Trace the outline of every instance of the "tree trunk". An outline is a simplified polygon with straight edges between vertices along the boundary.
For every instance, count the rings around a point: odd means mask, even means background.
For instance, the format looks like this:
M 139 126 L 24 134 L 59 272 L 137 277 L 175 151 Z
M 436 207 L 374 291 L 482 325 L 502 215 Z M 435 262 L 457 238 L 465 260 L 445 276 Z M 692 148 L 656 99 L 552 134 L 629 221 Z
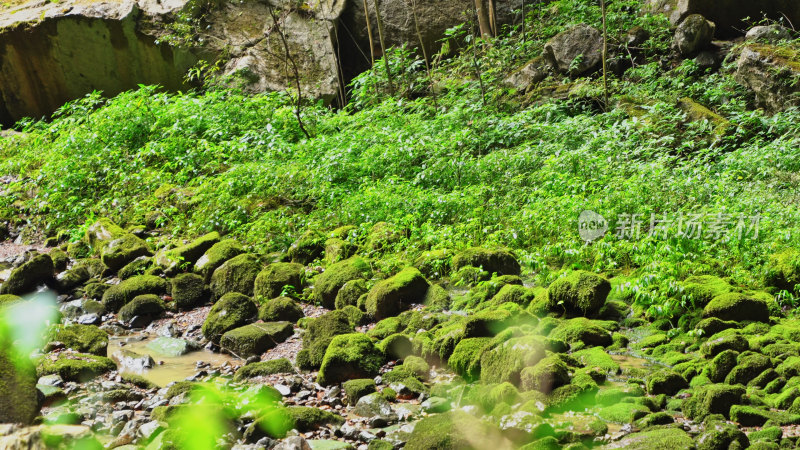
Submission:
M 489 17 L 488 7 L 484 4 L 484 0 L 474 0 L 476 14 L 478 19 L 478 23 L 481 36 L 485 39 L 493 36 L 491 24 Z

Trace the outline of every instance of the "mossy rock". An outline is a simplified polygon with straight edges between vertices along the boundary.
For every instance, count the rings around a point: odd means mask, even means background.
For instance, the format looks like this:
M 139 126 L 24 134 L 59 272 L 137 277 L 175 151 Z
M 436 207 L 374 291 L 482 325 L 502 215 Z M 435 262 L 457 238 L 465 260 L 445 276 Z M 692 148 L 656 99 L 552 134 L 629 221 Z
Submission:
M 316 381 L 324 386 L 343 382 L 351 379 L 371 377 L 377 375 L 379 370 L 385 359 L 383 354 L 375 346 L 370 338 L 363 334 L 357 333 L 334 336 L 325 352 L 318 376 Z
M 324 251 L 326 263 L 331 264 L 348 258 L 354 255 L 357 250 L 357 247 L 351 243 L 345 240 L 337 238 L 328 238 L 324 243 Z
M 771 255 L 768 260 L 765 276 L 765 284 L 780 290 L 785 290 L 793 293 L 795 285 L 800 284 L 800 252 L 792 249 L 788 249 L 781 252 Z
M 204 303 L 209 297 L 210 292 L 206 287 L 203 278 L 199 275 L 191 273 L 184 273 L 178 275 L 171 280 L 172 287 L 171 294 L 176 308 L 181 311 L 189 310 Z
M 73 265 L 72 269 L 84 268 L 88 273 L 90 278 L 98 278 L 102 276 L 108 269 L 102 261 L 98 259 L 94 258 L 88 258 L 84 259 L 77 260 Z
M 684 280 L 682 284 L 684 288 L 685 293 L 692 298 L 696 306 L 702 307 L 709 303 L 713 298 L 726 293 L 733 292 L 734 288 L 727 282 L 721 278 L 710 275 L 700 275 L 698 276 L 691 276 Z
M 289 360 L 285 358 L 276 359 L 248 364 L 242 367 L 235 373 L 234 378 L 236 380 L 240 380 L 282 373 L 286 373 L 288 374 L 295 373 L 295 370 Z
M 314 297 L 316 301 L 324 307 L 331 309 L 335 309 L 335 302 L 338 292 L 348 281 L 368 278 L 371 274 L 371 270 L 369 264 L 362 258 L 355 256 L 331 265 L 321 274 L 314 278 Z
M 135 259 L 127 264 L 118 271 L 117 276 L 122 280 L 130 278 L 134 276 L 145 274 L 148 269 L 153 266 L 153 259 L 149 257 L 143 256 Z
M 191 269 L 204 254 L 216 244 L 219 243 L 221 238 L 218 232 L 214 231 L 200 237 L 187 244 L 167 250 L 162 251 L 157 254 L 155 258 L 156 263 L 165 269 L 166 273 L 173 273 L 179 270 Z
M 731 292 L 714 297 L 705 307 L 703 311 L 703 317 L 715 317 L 724 321 L 748 321 L 769 322 L 769 304 L 763 299 L 740 293 L 735 293 Z
M 563 341 L 575 347 L 587 347 L 600 346 L 604 347 L 612 345 L 613 341 L 610 332 L 599 325 L 596 321 L 592 321 L 581 317 L 568 320 L 561 323 L 549 333 L 548 337 Z
M 298 366 L 305 368 L 301 362 L 302 358 L 307 358 L 304 362 L 308 368 L 318 368 L 321 366 L 327 347 L 335 336 L 345 334 L 352 333 L 354 329 L 346 313 L 340 310 L 336 310 L 325 314 L 311 321 L 306 332 L 303 336 L 303 348 L 306 352 L 302 357 L 298 354 Z
M 418 356 L 411 355 L 406 357 L 403 361 L 402 367 L 406 369 L 415 375 L 419 379 L 424 381 L 428 379 L 430 374 L 431 369 L 429 364 L 422 358 Z
M 166 310 L 164 303 L 159 296 L 152 294 L 144 294 L 136 297 L 126 304 L 119 310 L 118 317 L 122 322 L 129 322 L 135 317 L 146 317 L 152 320 L 157 318 Z
M 365 378 L 361 379 L 355 379 L 347 381 L 343 383 L 343 388 L 345 392 L 347 404 L 354 406 L 361 397 L 376 392 L 377 390 L 376 384 L 374 380 L 370 378 Z
M 553 312 L 565 312 L 569 314 L 590 317 L 597 314 L 605 304 L 607 296 L 611 290 L 611 285 L 606 279 L 596 274 L 585 271 L 573 271 L 558 279 L 548 287 L 547 308 Z
M 258 319 L 266 322 L 277 321 L 287 321 L 293 323 L 304 317 L 304 313 L 302 307 L 289 297 L 279 297 L 268 301 L 259 307 Z
M 480 379 L 486 383 L 495 383 L 510 382 L 515 385 L 520 385 L 520 374 L 524 368 L 534 365 L 545 357 L 545 344 L 543 339 L 537 336 L 525 336 L 510 339 L 482 352 L 480 362 Z
M 270 264 L 258 274 L 255 280 L 254 291 L 255 298 L 272 299 L 281 295 L 285 287 L 290 286 L 294 288 L 295 292 L 303 292 L 305 273 L 302 264 L 277 262 Z
M 740 323 L 733 321 L 724 321 L 715 317 L 710 317 L 702 320 L 695 325 L 695 329 L 702 331 L 702 336 L 711 336 L 727 329 L 738 328 Z
M 394 224 L 385 222 L 377 222 L 372 227 L 367 236 L 365 246 L 368 251 L 377 252 L 388 250 L 390 246 L 398 242 L 408 234 L 408 230 L 401 228 Z
M 450 450 L 461 449 L 465 450 L 472 449 L 477 450 L 489 448 L 511 448 L 511 444 L 496 427 L 462 411 L 450 411 L 448 412 L 429 416 L 416 423 L 405 445 L 405 450 L 426 450 L 433 449 Z
M 656 395 L 665 394 L 669 396 L 675 395 L 681 390 L 689 387 L 687 380 L 680 374 L 670 371 L 659 371 L 651 374 L 647 379 L 647 390 L 650 395 Z
M 501 308 L 494 308 L 481 311 L 468 317 L 464 323 L 464 333 L 465 337 L 493 337 L 517 322 L 518 317 L 509 310 Z
M 377 344 L 377 348 L 384 354 L 387 359 L 396 360 L 401 360 L 413 353 L 413 345 L 409 337 L 399 333 L 395 333 L 387 337 Z
M 0 286 L 0 294 L 23 295 L 33 293 L 40 285 L 54 285 L 54 269 L 52 260 L 48 254 L 38 254 L 20 266 L 12 270 L 9 276 Z
M 730 419 L 731 406 L 742 403 L 742 399 L 746 392 L 744 387 L 739 385 L 715 384 L 711 384 L 695 388 L 692 396 L 684 400 L 681 408 L 685 416 L 696 421 L 701 421 L 707 416 L 713 414 L 719 414 Z
M 16 295 L 10 294 L 2 294 L 0 297 L 0 308 L 24 301 L 22 297 Z
M 193 271 L 202 276 L 205 282 L 209 282 L 215 270 L 227 261 L 235 257 L 244 253 L 245 251 L 241 244 L 232 239 L 226 239 L 215 244 L 204 253 L 197 261 L 194 266 Z
M 368 336 L 378 339 L 384 339 L 393 334 L 400 333 L 404 328 L 399 317 L 388 317 L 377 322 L 375 326 L 367 332 Z
M 779 442 L 783 436 L 783 431 L 781 427 L 775 426 L 767 427 L 760 430 L 754 431 L 747 436 L 750 442 L 766 441 L 775 442 Z
M 800 424 L 800 415 L 786 412 L 776 411 L 771 411 L 759 407 L 747 405 L 733 405 L 730 410 L 730 417 L 732 421 L 738 422 L 741 426 L 750 427 L 758 427 L 762 426 L 769 421 L 774 424 L 782 426 Z
M 250 254 L 242 254 L 232 258 L 225 262 L 215 270 L 211 277 L 210 288 L 213 298 L 218 299 L 229 293 L 240 293 L 249 296 L 253 295 L 255 279 L 261 270 L 262 264 L 260 260 L 256 255 Z
M 348 281 L 340 288 L 335 298 L 334 305 L 336 309 L 341 309 L 347 306 L 358 306 L 358 300 L 362 295 L 367 294 L 369 290 L 367 286 L 366 280 L 360 278 Z
M 630 434 L 619 440 L 603 448 L 616 448 L 630 450 L 681 450 L 693 448 L 695 447 L 694 441 L 686 432 L 679 428 L 667 427 Z
M 52 248 L 48 253 L 53 263 L 54 271 L 57 273 L 64 271 L 67 267 L 69 263 L 69 258 L 66 252 L 59 248 Z
M 130 233 L 126 233 L 121 236 L 106 242 L 102 245 L 100 253 L 100 259 L 110 270 L 115 272 L 139 257 L 152 255 L 145 241 L 138 237 Z
M 14 350 L 4 345 L 0 345 L 0 423 L 15 423 L 30 424 L 39 413 L 39 405 L 38 392 L 36 387 L 37 381 L 37 375 L 34 367 L 26 356 L 16 354 Z
M 592 347 L 571 353 L 573 357 L 587 368 L 595 368 L 601 370 L 603 373 L 615 375 L 619 373 L 621 369 L 620 365 L 605 351 L 599 347 Z
M 37 376 L 41 377 L 45 375 L 56 374 L 66 381 L 85 382 L 105 373 L 116 369 L 116 366 L 112 360 L 105 357 L 80 353 L 62 352 L 56 355 L 45 355 L 41 360 L 37 368 Z
M 709 363 L 708 366 L 707 375 L 710 380 L 716 383 L 722 382 L 728 374 L 736 365 L 739 352 L 732 350 L 725 350 L 716 355 Z
M 218 302 L 213 305 L 202 327 L 203 335 L 212 342 L 219 343 L 223 334 L 234 329 L 245 325 L 256 317 L 258 313 L 255 303 L 246 295 L 234 292 L 222 296 Z
M 376 284 L 368 293 L 366 304 L 366 312 L 375 319 L 379 320 L 396 315 L 413 303 L 423 303 L 429 284 L 417 268 L 407 267 L 395 275 Z
M 319 258 L 323 253 L 325 248 L 324 244 L 326 239 L 324 235 L 314 230 L 307 230 L 291 245 L 288 251 L 288 255 L 292 262 L 304 265 L 308 264 Z
M 415 259 L 413 266 L 419 270 L 425 276 L 430 278 L 437 279 L 447 276 L 451 271 L 451 262 L 453 254 L 450 250 L 444 249 L 439 250 L 434 250 L 425 252 Z
M 284 341 L 294 333 L 292 325 L 288 322 L 265 322 L 246 325 L 238 328 L 233 329 L 224 333 L 219 341 L 220 347 L 242 358 L 246 358 L 264 353 L 267 350 L 273 348 L 278 344 Z
M 456 345 L 454 350 L 448 361 L 448 366 L 457 374 L 466 380 L 471 382 L 480 379 L 481 369 L 481 357 L 482 353 L 492 342 L 491 338 L 483 337 L 485 338 L 471 338 L 463 339 Z
M 107 352 L 108 342 L 108 333 L 96 326 L 75 324 L 73 325 L 55 325 L 51 327 L 48 333 L 48 340 L 52 342 L 54 341 L 61 342 L 67 347 L 81 353 L 88 353 L 100 356 L 105 356 Z
M 570 382 L 570 372 L 568 366 L 558 356 L 552 355 L 542 359 L 533 366 L 524 368 L 520 374 L 520 388 L 525 391 L 534 390 L 544 393 L 549 393 L 555 389 Z
M 332 412 L 323 410 L 317 408 L 300 406 L 290 406 L 285 409 L 291 418 L 295 428 L 299 431 L 304 432 L 314 431 L 321 426 L 326 425 L 339 425 L 344 422 L 344 418 Z
M 723 332 L 709 338 L 700 348 L 700 353 L 707 357 L 712 357 L 726 350 L 733 350 L 738 352 L 742 352 L 749 349 L 749 343 L 745 338 L 738 334 L 725 334 Z
M 107 311 L 112 312 L 117 312 L 125 305 L 138 296 L 147 294 L 160 295 L 166 294 L 168 290 L 168 283 L 163 279 L 159 277 L 150 275 L 139 275 L 123 281 L 122 282 L 107 289 L 103 295 L 102 301 Z
M 423 300 L 423 304 L 426 306 L 426 310 L 434 312 L 449 310 L 451 305 L 451 298 L 447 291 L 441 286 L 432 283 L 429 287 Z
M 649 409 L 643 406 L 632 403 L 619 403 L 604 407 L 598 410 L 598 416 L 605 421 L 620 424 L 626 424 L 635 422 L 635 421 L 644 417 L 650 413 Z
M 737 364 L 728 374 L 724 381 L 729 384 L 741 384 L 746 385 L 766 370 L 773 368 L 770 359 L 763 355 L 755 353 L 741 354 L 737 359 Z
M 84 296 L 90 300 L 102 300 L 104 293 L 112 286 L 105 283 L 97 282 L 93 282 L 85 285 L 83 289 Z
M 452 264 L 453 270 L 457 271 L 462 268 L 468 266 L 481 268 L 490 274 L 495 273 L 498 275 L 520 275 L 521 271 L 519 263 L 513 253 L 507 250 L 493 250 L 477 247 L 472 247 L 460 252 L 452 258 Z
M 496 305 L 500 305 L 506 303 L 512 303 L 517 304 L 525 308 L 535 299 L 535 291 L 520 285 L 510 284 L 505 284 L 500 290 L 491 300 L 491 304 Z

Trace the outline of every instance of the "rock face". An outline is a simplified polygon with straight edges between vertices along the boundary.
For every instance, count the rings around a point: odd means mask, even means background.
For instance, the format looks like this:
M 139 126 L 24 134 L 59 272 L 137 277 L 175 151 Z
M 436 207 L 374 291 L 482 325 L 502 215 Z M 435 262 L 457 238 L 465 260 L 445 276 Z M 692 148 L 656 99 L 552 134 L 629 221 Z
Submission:
M 765 16 L 774 20 L 783 20 L 787 18 L 793 23 L 800 23 L 800 2 L 792 0 L 648 0 L 649 11 L 665 13 L 673 24 L 677 24 L 692 14 L 699 14 L 714 22 L 718 28 L 718 35 L 725 38 L 729 37 L 740 36 L 748 27 L 744 20 L 746 18 L 757 20 Z
M 568 73 L 572 76 L 582 75 L 597 69 L 602 61 L 602 35 L 600 31 L 588 25 L 582 24 L 558 34 L 545 44 L 544 56 L 555 69 L 561 72 Z
M 736 80 L 743 85 L 755 92 L 757 106 L 761 107 L 770 112 L 775 112 L 793 106 L 800 106 L 800 87 L 791 81 L 800 75 L 800 56 L 796 50 L 763 44 L 749 44 L 742 49 L 737 65 Z
M 707 20 L 702 15 L 694 14 L 689 16 L 681 22 L 676 31 L 673 42 L 675 49 L 683 56 L 688 56 L 694 54 L 708 46 L 711 42 L 713 38 L 715 30 L 715 24 Z

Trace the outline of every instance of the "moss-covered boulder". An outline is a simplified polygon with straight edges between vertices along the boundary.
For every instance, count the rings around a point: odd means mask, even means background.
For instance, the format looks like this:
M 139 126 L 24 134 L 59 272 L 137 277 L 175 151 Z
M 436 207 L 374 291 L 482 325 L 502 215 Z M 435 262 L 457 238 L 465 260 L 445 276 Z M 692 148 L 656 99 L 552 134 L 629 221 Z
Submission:
M 384 361 L 384 355 L 375 346 L 370 338 L 363 334 L 357 333 L 351 333 L 334 337 L 325 352 L 317 379 L 321 385 L 329 385 L 343 382 L 351 379 L 371 377 L 377 375 L 380 368 Z
M 134 317 L 147 318 L 149 322 L 159 317 L 166 309 L 164 304 L 159 296 L 152 294 L 144 294 L 136 297 L 126 304 L 119 310 L 118 317 L 122 322 L 130 322 Z
M 304 317 L 303 310 L 300 305 L 291 298 L 287 297 L 279 297 L 268 301 L 259 307 L 258 318 L 263 321 L 267 322 L 274 321 L 287 321 L 293 323 Z
M 259 355 L 283 342 L 294 333 L 292 325 L 288 322 L 267 322 L 246 325 L 226 332 L 222 336 L 220 340 L 220 347 L 242 358 L 247 358 L 252 356 Z
M 339 415 L 329 411 L 322 410 L 317 408 L 300 406 L 291 406 L 285 409 L 291 418 L 295 428 L 299 431 L 304 432 L 314 431 L 321 426 L 326 425 L 339 425 L 344 422 L 344 418 Z
M 320 232 L 313 230 L 307 230 L 292 244 L 288 250 L 288 255 L 292 262 L 304 265 L 308 264 L 319 258 L 323 254 L 326 237 Z
M 405 358 L 413 353 L 413 344 L 409 338 L 403 334 L 397 333 L 387 337 L 377 344 L 377 348 L 384 354 L 387 359 L 394 360 L 400 360 Z
M 88 273 L 90 278 L 98 278 L 102 276 L 108 269 L 103 262 L 96 258 L 84 258 L 86 259 L 81 259 L 75 262 L 72 268 L 75 269 L 81 268 L 85 269 Z
M 710 275 L 701 275 L 697 276 L 691 276 L 685 279 L 682 284 L 685 292 L 692 300 L 696 306 L 702 307 L 712 300 L 713 298 L 726 293 L 732 292 L 733 288 L 728 282 L 718 277 Z
M 470 450 L 477 450 L 491 448 L 512 448 L 511 442 L 494 426 L 471 415 L 461 411 L 451 411 L 445 413 L 432 415 L 423 419 L 416 423 L 410 435 L 404 448 L 408 450 L 427 450 L 432 449 L 453 450 L 457 449 Z
M 602 308 L 611 289 L 610 283 L 604 278 L 596 274 L 585 271 L 573 271 L 558 279 L 549 286 L 547 300 L 547 309 L 554 312 L 566 312 L 571 315 L 588 316 L 593 316 Z
M 766 300 L 745 294 L 732 292 L 719 295 L 713 298 L 705 307 L 703 311 L 703 317 L 714 317 L 724 321 L 750 321 L 769 322 L 769 306 Z
M 659 428 L 630 434 L 619 440 L 600 448 L 609 450 L 614 449 L 639 450 L 680 450 L 694 448 L 695 444 L 690 435 L 680 428 Z
M 144 274 L 153 267 L 153 258 L 145 256 L 141 256 L 130 262 L 117 271 L 117 276 L 122 280 L 124 280 L 135 276 Z
M 155 257 L 155 262 L 160 266 L 168 273 L 173 273 L 180 270 L 192 269 L 200 258 L 211 248 L 220 241 L 220 236 L 218 232 L 214 231 L 198 238 L 184 245 L 158 252 Z
M 452 267 L 455 272 L 466 266 L 481 268 L 490 274 L 495 273 L 498 275 L 518 275 L 522 272 L 520 266 L 513 253 L 507 250 L 493 250 L 477 247 L 473 247 L 460 252 L 453 257 L 452 262 Z
M 347 306 L 358 306 L 358 299 L 363 295 L 367 294 L 369 290 L 367 286 L 366 280 L 360 278 L 358 279 L 350 280 L 343 285 L 336 295 L 334 304 L 336 309 L 341 309 Z
M 270 264 L 258 274 L 255 280 L 254 292 L 255 298 L 271 299 L 280 296 L 286 286 L 291 286 L 297 292 L 302 292 L 305 275 L 304 269 L 301 264 L 280 262 Z
M 324 249 L 325 261 L 328 265 L 348 258 L 354 255 L 357 250 L 357 247 L 349 241 L 338 238 L 327 238 L 324 243 Z
M 52 248 L 48 253 L 53 263 L 54 270 L 57 274 L 67 269 L 69 262 L 69 257 L 65 251 L 60 248 Z
M 373 393 L 377 390 L 375 381 L 370 378 L 364 378 L 362 379 L 354 379 L 344 382 L 343 386 L 346 396 L 346 400 L 349 405 L 354 406 L 361 397 Z
M 680 374 L 670 371 L 659 371 L 649 375 L 647 378 L 647 390 L 650 395 L 658 395 L 663 394 L 671 396 L 676 394 L 681 390 L 689 387 L 687 380 Z
M 520 377 L 521 381 L 520 385 L 521 389 L 526 391 L 535 390 L 545 393 L 549 393 L 555 389 L 570 382 L 570 372 L 568 367 L 562 359 L 555 355 L 551 355 L 542 359 L 533 366 L 524 368 L 521 372 Z
M 0 423 L 19 423 L 28 424 L 32 422 L 39 412 L 38 392 L 36 388 L 37 378 L 35 368 L 27 357 L 20 355 L 4 345 L 0 345 Z
M 7 280 L 0 285 L 0 294 L 24 295 L 34 292 L 38 286 L 45 285 L 54 285 L 54 270 L 53 263 L 49 255 L 45 254 L 38 254 L 11 272 Z
M 0 297 L 0 308 L 24 301 L 22 297 L 16 295 L 8 294 L 2 294 Z
M 403 237 L 407 236 L 408 230 L 402 228 L 394 224 L 385 222 L 377 222 L 371 228 L 367 236 L 365 246 L 368 251 L 377 252 L 388 250 L 390 246 L 400 241 Z
M 575 347 L 610 346 L 613 342 L 611 333 L 594 321 L 579 317 L 562 322 L 550 332 L 549 337 L 555 339 L 563 341 Z
M 203 277 L 205 282 L 209 282 L 214 271 L 224 263 L 233 258 L 244 253 L 245 251 L 241 244 L 237 241 L 232 239 L 226 239 L 215 244 L 204 253 L 197 261 L 194 266 L 193 271 Z
M 748 437 L 736 425 L 728 423 L 717 416 L 713 416 L 703 422 L 703 431 L 697 439 L 698 446 L 698 450 L 705 450 L 737 448 L 749 448 L 750 444 Z
M 695 388 L 692 396 L 684 400 L 681 409 L 685 416 L 696 421 L 700 421 L 710 414 L 720 414 L 727 418 L 730 418 L 730 411 L 732 406 L 742 403 L 742 399 L 746 392 L 744 387 L 740 385 L 715 384 L 711 384 Z
M 103 295 L 102 302 L 108 312 L 117 312 L 126 304 L 138 296 L 147 294 L 160 295 L 166 294 L 168 290 L 168 283 L 163 279 L 159 277 L 151 275 L 141 275 L 122 281 L 122 282 L 107 289 Z
M 178 275 L 171 280 L 172 287 L 171 294 L 173 300 L 176 308 L 181 311 L 189 310 L 204 303 L 210 297 L 210 292 L 206 287 L 202 276 L 192 273 L 184 273 Z
M 500 305 L 504 303 L 512 303 L 517 304 L 525 308 L 535 299 L 535 291 L 524 286 L 513 284 L 505 284 L 491 300 L 491 304 L 496 305 Z
M 496 383 L 509 382 L 519 387 L 520 381 L 520 374 L 524 368 L 532 366 L 544 358 L 546 346 L 543 339 L 537 336 L 524 336 L 510 339 L 482 352 L 480 362 L 480 379 L 486 383 Z
M 117 368 L 115 364 L 111 359 L 105 357 L 81 353 L 65 352 L 61 352 L 57 354 L 50 354 L 43 356 L 37 367 L 37 376 L 41 377 L 45 375 L 56 374 L 66 381 L 84 382 L 94 378 Z
M 453 254 L 450 250 L 444 249 L 439 250 L 434 250 L 425 252 L 415 259 L 413 266 L 417 268 L 424 276 L 437 279 L 447 276 L 451 271 L 451 262 Z
M 236 292 L 249 296 L 253 296 L 255 280 L 262 267 L 262 263 L 256 255 L 250 254 L 243 254 L 232 258 L 224 263 L 215 270 L 211 277 L 210 288 L 213 298 L 218 299 L 228 293 Z
M 471 382 L 480 379 L 481 369 L 481 357 L 482 353 L 489 345 L 493 339 L 485 337 L 483 338 L 469 338 L 459 341 L 448 361 L 449 367 L 457 374 L 466 380 Z
M 325 314 L 311 321 L 306 332 L 303 336 L 303 356 L 298 354 L 298 364 L 303 368 L 320 368 L 327 348 L 334 336 L 351 333 L 355 330 L 347 314 L 339 309 Z
M 82 353 L 88 353 L 100 356 L 105 356 L 107 352 L 108 342 L 108 333 L 96 326 L 75 324 L 73 325 L 55 325 L 50 328 L 48 334 L 48 340 L 52 342 L 56 341 L 63 343 L 66 347 Z
M 740 355 L 737 359 L 737 364 L 728 374 L 724 381 L 729 384 L 739 384 L 746 385 L 765 371 L 773 368 L 770 358 L 758 353 L 748 353 Z
M 321 274 L 314 278 L 314 299 L 323 306 L 329 309 L 334 309 L 336 297 L 339 291 L 347 282 L 352 280 L 369 278 L 371 274 L 371 269 L 368 263 L 363 259 L 356 256 L 334 264 L 330 266 Z
M 87 281 L 91 278 L 87 269 L 81 265 L 62 272 L 56 277 L 56 284 L 58 292 L 65 293 L 69 293 L 74 289 Z
M 429 284 L 417 268 L 407 267 L 395 275 L 376 284 L 368 293 L 366 304 L 366 312 L 377 320 L 396 315 L 413 303 L 423 303 Z
M 125 234 L 104 243 L 100 250 L 101 261 L 112 271 L 117 271 L 129 263 L 142 256 L 149 256 L 152 254 L 144 240 L 130 233 Z
M 708 364 L 706 374 L 711 381 L 717 383 L 724 381 L 725 378 L 737 364 L 737 359 L 739 355 L 739 352 L 732 350 L 725 350 L 716 355 Z
M 435 284 L 431 284 L 429 287 L 423 300 L 424 305 L 426 306 L 426 310 L 431 311 L 444 311 L 450 309 L 451 305 L 451 298 L 447 291 L 442 286 Z
M 223 334 L 234 329 L 245 325 L 255 319 L 258 313 L 255 303 L 246 295 L 234 292 L 222 296 L 218 302 L 212 307 L 202 327 L 203 335 L 212 342 L 219 343 Z
M 295 370 L 290 361 L 285 358 L 279 358 L 271 360 L 252 363 L 246 365 L 242 367 L 235 373 L 234 378 L 236 380 L 240 380 L 262 376 L 267 376 L 282 373 L 295 373 Z
M 732 350 L 738 352 L 742 352 L 749 349 L 749 343 L 744 337 L 736 333 L 721 332 L 716 335 L 712 336 L 704 343 L 700 347 L 701 354 L 707 357 L 712 357 L 717 355 L 726 350 Z
M 765 284 L 780 290 L 786 290 L 793 293 L 795 285 L 800 284 L 800 252 L 792 249 L 788 249 L 775 254 L 770 255 L 765 273 Z

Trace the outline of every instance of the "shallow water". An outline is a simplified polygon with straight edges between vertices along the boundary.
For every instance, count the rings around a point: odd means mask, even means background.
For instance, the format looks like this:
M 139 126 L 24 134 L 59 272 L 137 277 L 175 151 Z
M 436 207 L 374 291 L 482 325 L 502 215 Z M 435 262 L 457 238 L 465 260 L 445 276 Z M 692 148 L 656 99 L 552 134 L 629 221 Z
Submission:
M 199 360 L 211 364 L 214 368 L 226 363 L 233 364 L 241 364 L 240 360 L 229 355 L 214 352 L 204 349 L 191 352 L 181 356 L 171 357 L 161 355 L 148 348 L 147 344 L 156 338 L 156 336 L 145 337 L 137 336 L 113 337 L 109 339 L 108 356 L 121 349 L 125 349 L 143 355 L 149 355 L 157 362 L 152 369 L 145 369 L 141 372 L 125 371 L 138 374 L 161 387 L 175 381 L 181 381 L 195 374 L 198 370 L 196 365 Z

